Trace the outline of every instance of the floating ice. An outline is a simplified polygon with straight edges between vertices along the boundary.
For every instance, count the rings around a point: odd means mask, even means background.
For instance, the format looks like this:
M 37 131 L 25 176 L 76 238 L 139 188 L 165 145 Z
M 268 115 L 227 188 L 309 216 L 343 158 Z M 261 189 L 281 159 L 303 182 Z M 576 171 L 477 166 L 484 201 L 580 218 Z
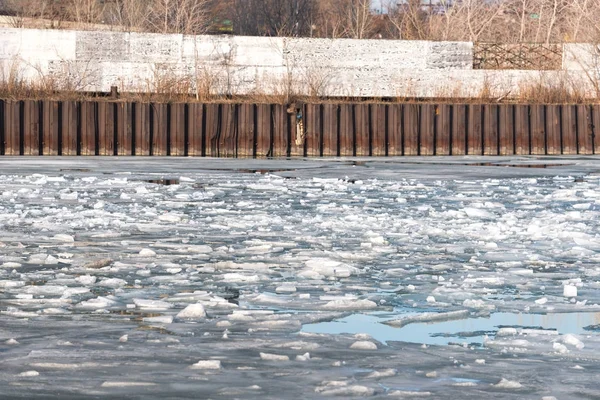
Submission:
M 397 390 L 393 390 L 388 393 L 388 396 L 394 397 L 407 398 L 423 398 L 432 396 L 432 393 L 427 391 L 411 391 Z
M 138 307 L 147 309 L 162 310 L 171 308 L 173 305 L 170 303 L 165 301 L 134 298 L 133 303 Z
M 309 361 L 310 359 L 310 353 L 307 352 L 302 355 L 297 355 L 296 357 L 296 361 Z
M 361 300 L 351 299 L 338 299 L 330 301 L 321 307 L 324 309 L 331 310 L 341 310 L 339 311 L 348 310 L 364 310 L 373 309 L 377 307 L 376 303 L 370 300 L 365 299 Z
M 8 268 L 10 269 L 15 268 L 19 268 L 23 265 L 21 263 L 13 262 L 6 262 L 1 265 L 0 266 L 0 267 L 4 268 Z
M 76 281 L 83 285 L 90 286 L 94 284 L 96 282 L 97 278 L 97 277 L 89 275 L 81 275 L 83 276 L 75 277 Z
M 105 258 L 107 259 L 101 259 L 88 262 L 83 265 L 84 268 L 96 269 L 103 268 L 110 265 L 112 263 L 111 259 Z
M 365 386 L 359 385 L 348 385 L 347 382 L 332 381 L 330 382 L 323 382 L 322 386 L 315 387 L 315 392 L 323 396 L 360 396 L 364 397 L 367 396 L 371 396 L 375 393 L 373 389 Z
M 390 377 L 398 375 L 397 374 L 397 370 L 395 369 L 384 369 L 386 370 L 379 371 L 375 371 L 367 375 L 366 378 L 378 379 Z
M 123 287 L 127 285 L 127 281 L 117 278 L 108 278 L 100 281 L 97 285 L 99 286 L 113 288 L 119 288 Z
M 378 348 L 376 344 L 370 341 L 355 341 L 350 347 L 351 349 L 362 350 L 377 350 Z
M 191 304 L 184 309 L 178 313 L 176 317 L 179 319 L 197 319 L 206 317 L 206 313 L 203 304 Z
M 146 317 L 143 318 L 143 321 L 149 323 L 167 324 L 171 324 L 173 321 L 173 317 L 169 315 L 169 316 Z
M 219 360 L 201 360 L 191 366 L 190 368 L 193 369 L 201 369 L 216 370 L 221 369 L 221 361 Z
M 307 277 L 312 278 L 315 276 L 343 278 L 349 277 L 357 272 L 357 269 L 346 264 L 336 261 L 325 259 L 315 259 L 306 261 L 306 269 L 298 274 L 299 277 Z
M 576 286 L 572 285 L 565 285 L 563 288 L 563 296 L 566 297 L 577 297 L 577 295 L 578 291 Z
M 116 305 L 117 303 L 116 301 L 107 297 L 99 296 L 99 297 L 92 299 L 87 300 L 82 302 L 77 305 L 77 308 L 83 309 L 94 310 L 107 308 Z
M 280 355 L 269 353 L 265 353 L 261 352 L 259 357 L 263 360 L 270 361 L 289 361 L 289 357 L 286 355 Z
M 285 284 L 287 285 L 278 286 L 276 289 L 276 293 L 294 293 L 297 291 L 296 286 L 289 284 Z
M 499 389 L 518 389 L 522 388 L 522 384 L 517 381 L 513 381 L 503 378 L 499 382 L 493 385 L 492 386 Z
M 445 321 L 467 318 L 469 315 L 469 310 L 459 310 L 456 311 L 433 313 L 430 312 L 407 316 L 395 320 L 385 321 L 384 323 L 391 326 L 400 327 L 413 323 L 422 322 Z
M 143 257 L 155 257 L 157 253 L 152 250 L 147 248 L 143 248 L 139 253 L 140 256 Z
M 556 342 L 554 344 L 553 342 L 553 347 L 554 351 L 560 354 L 565 354 L 569 352 L 568 348 L 564 345 L 560 343 Z
M 66 243 L 73 242 L 75 241 L 75 240 L 73 236 L 65 234 L 57 234 L 53 236 L 53 238 L 54 240 L 62 242 L 68 242 Z
M 101 387 L 108 388 L 118 388 L 137 387 L 156 386 L 156 383 L 146 382 L 121 381 L 106 381 L 101 384 Z
M 20 377 L 36 377 L 40 375 L 38 371 L 32 370 L 28 371 L 26 371 L 19 374 L 17 375 Z
M 570 334 L 566 334 L 561 336 L 561 341 L 565 344 L 571 345 L 579 350 L 582 350 L 585 346 L 583 342 L 578 338 L 574 335 Z

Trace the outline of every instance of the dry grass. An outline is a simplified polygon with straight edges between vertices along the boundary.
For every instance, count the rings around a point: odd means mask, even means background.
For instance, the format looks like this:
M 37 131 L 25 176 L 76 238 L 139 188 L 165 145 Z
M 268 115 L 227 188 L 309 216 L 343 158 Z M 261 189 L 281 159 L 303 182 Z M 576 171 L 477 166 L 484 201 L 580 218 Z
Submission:
M 585 95 L 582 82 L 574 81 L 567 73 L 556 75 L 540 73 L 538 79 L 519 84 L 516 88 L 507 91 L 505 84 L 496 83 L 486 77 L 478 92 L 468 97 L 460 97 L 466 91 L 458 84 L 438 88 L 428 97 L 418 97 L 416 88 L 409 82 L 405 84 L 402 92 L 393 97 L 385 98 L 367 98 L 354 96 L 350 90 L 346 96 L 330 97 L 324 95 L 330 88 L 331 77 L 318 69 L 307 69 L 297 74 L 288 74 L 281 79 L 260 81 L 253 91 L 240 95 L 232 76 L 218 69 L 198 68 L 192 75 L 177 71 L 166 65 L 156 64 L 153 69 L 152 77 L 145 82 L 138 92 L 120 92 L 119 101 L 174 103 L 178 102 L 229 103 L 256 103 L 289 104 L 294 102 L 307 103 L 354 103 L 358 102 L 419 103 L 554 104 L 586 104 L 598 103 L 598 95 Z M 108 93 L 97 93 L 86 90 L 90 85 L 92 72 L 89 65 L 64 64 L 61 69 L 46 73 L 38 69 L 38 78 L 32 82 L 23 77 L 21 65 L 17 59 L 0 67 L 0 99 L 68 100 L 111 99 Z

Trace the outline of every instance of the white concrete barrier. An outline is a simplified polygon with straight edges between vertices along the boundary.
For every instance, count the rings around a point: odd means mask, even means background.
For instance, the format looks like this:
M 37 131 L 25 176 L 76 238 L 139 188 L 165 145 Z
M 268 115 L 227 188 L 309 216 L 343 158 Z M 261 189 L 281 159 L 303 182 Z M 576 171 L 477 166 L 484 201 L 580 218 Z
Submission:
M 97 31 L 79 31 L 0 28 L 0 79 L 19 78 L 30 81 L 52 78 L 60 84 L 84 91 L 109 91 L 111 86 L 117 86 L 121 92 L 153 91 L 173 84 L 175 80 L 186 83 L 191 91 L 208 85 L 213 93 L 238 94 L 281 94 L 288 92 L 326 96 L 370 97 L 469 97 L 491 89 L 499 96 L 516 93 L 520 86 L 541 80 L 548 82 L 563 80 L 566 72 L 506 71 L 473 70 L 473 44 L 469 42 L 446 42 L 256 37 L 224 36 L 193 36 Z M 588 57 L 588 45 L 567 45 L 563 65 L 569 71 L 569 78 L 588 91 L 594 86 L 585 72 L 594 65 L 595 60 Z

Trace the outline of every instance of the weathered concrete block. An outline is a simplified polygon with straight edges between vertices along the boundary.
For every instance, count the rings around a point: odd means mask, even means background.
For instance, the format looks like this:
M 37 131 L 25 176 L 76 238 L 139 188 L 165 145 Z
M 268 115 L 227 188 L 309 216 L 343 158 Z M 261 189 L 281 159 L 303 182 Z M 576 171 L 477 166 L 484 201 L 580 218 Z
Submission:
M 134 63 L 126 61 L 124 62 L 104 62 L 98 63 L 101 70 L 101 77 L 97 85 L 97 91 L 109 92 L 111 86 L 117 86 L 120 91 L 124 91 L 141 92 L 148 91 L 152 85 L 153 77 L 152 67 L 147 63 Z
M 342 68 L 347 67 L 362 68 L 366 66 L 393 66 L 397 69 L 425 69 L 428 46 L 426 41 L 396 41 L 341 39 L 288 39 L 284 44 L 284 53 L 289 53 L 289 59 L 292 63 L 300 65 L 327 65 L 334 68 Z
M 258 37 L 243 37 L 239 36 L 232 38 L 232 45 L 235 50 L 233 60 L 233 65 L 244 66 L 267 66 L 278 67 L 283 66 L 283 47 L 284 38 Z
M 210 64 L 222 64 L 229 63 L 234 50 L 231 37 L 221 36 L 213 36 L 203 35 L 201 36 L 184 36 L 182 43 L 182 60 L 187 63 Z
M 182 48 L 183 36 L 176 34 L 167 34 L 131 33 L 129 36 L 129 55 L 126 59 L 135 62 L 155 62 L 159 63 L 163 62 L 174 63 L 178 63 L 182 61 Z
M 76 59 L 81 60 L 112 61 L 118 62 L 130 60 L 130 46 L 129 33 L 117 32 L 82 32 L 77 32 L 76 39 Z
M 24 30 L 9 28 L 0 28 L 0 59 L 8 59 L 13 58 L 19 56 L 22 46 L 22 38 Z
M 426 69 L 462 69 L 471 70 L 473 67 L 473 44 L 470 42 L 428 42 L 428 46 L 426 64 Z
M 4 28 L 0 30 L 0 58 L 7 59 L 18 59 L 28 63 L 44 63 L 50 60 L 76 60 L 75 45 L 75 31 L 43 30 L 27 29 Z

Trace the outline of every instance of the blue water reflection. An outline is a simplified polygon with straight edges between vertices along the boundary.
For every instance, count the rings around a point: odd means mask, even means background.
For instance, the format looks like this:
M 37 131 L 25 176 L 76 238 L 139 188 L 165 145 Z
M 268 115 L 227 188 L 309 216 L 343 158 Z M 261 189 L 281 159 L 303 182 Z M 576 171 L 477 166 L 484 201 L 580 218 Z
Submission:
M 399 328 L 383 324 L 385 321 L 398 318 L 398 314 L 392 317 L 388 314 L 383 315 L 373 314 L 354 314 L 338 320 L 304 325 L 303 332 L 335 334 L 350 334 L 365 333 L 370 335 L 375 339 L 383 343 L 390 341 L 398 341 L 436 345 L 446 345 L 450 343 L 469 343 L 482 344 L 485 336 L 493 337 L 500 327 L 533 328 L 537 329 L 554 330 L 561 334 L 578 334 L 589 333 L 582 328 L 600 323 L 600 312 L 561 313 L 543 314 L 524 314 L 499 312 L 492 314 L 487 318 L 478 317 L 449 321 L 439 321 L 428 323 L 412 323 Z

